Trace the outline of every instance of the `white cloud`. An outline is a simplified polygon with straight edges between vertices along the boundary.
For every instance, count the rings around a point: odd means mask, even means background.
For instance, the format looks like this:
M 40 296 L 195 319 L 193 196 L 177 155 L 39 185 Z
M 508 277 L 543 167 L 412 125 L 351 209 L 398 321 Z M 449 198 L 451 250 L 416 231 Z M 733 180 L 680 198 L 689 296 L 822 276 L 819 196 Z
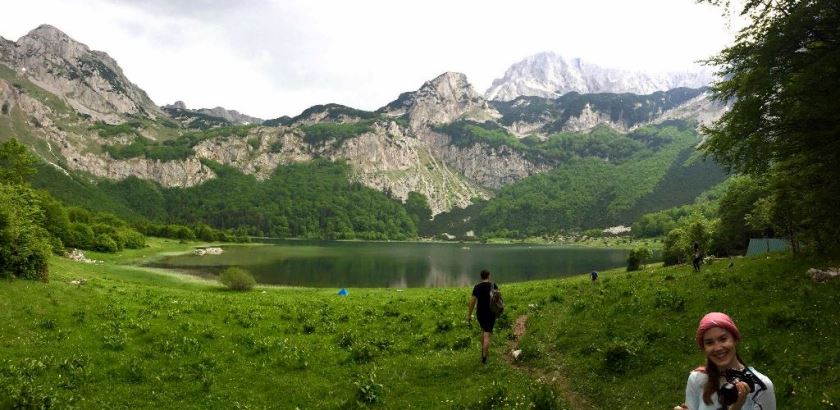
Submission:
M 733 38 L 732 30 L 726 28 L 720 10 L 688 0 L 607 0 L 555 1 L 521 0 L 515 3 L 499 0 L 470 1 L 430 0 L 416 2 L 373 0 L 346 1 L 308 0 L 255 0 L 244 2 L 213 0 L 186 1 L 28 0 L 5 5 L 0 21 L 0 36 L 14 40 L 42 23 L 52 24 L 92 48 L 105 51 L 117 60 L 129 78 L 146 91 L 158 105 L 184 99 L 189 107 L 221 106 L 264 118 L 295 114 L 314 104 L 336 102 L 364 109 L 375 109 L 445 71 L 463 71 L 481 93 L 514 62 L 540 51 L 554 51 L 568 57 L 580 57 L 601 65 L 653 71 L 679 70 L 715 53 Z

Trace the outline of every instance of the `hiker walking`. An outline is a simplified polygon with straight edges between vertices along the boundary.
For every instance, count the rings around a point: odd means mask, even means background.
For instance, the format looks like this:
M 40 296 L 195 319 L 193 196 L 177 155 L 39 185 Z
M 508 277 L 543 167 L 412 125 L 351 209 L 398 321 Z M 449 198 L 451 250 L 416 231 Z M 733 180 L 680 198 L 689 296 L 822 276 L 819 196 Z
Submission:
M 486 363 L 489 353 L 490 341 L 497 315 L 491 308 L 491 291 L 496 291 L 498 300 L 501 296 L 498 292 L 498 286 L 490 281 L 490 272 L 483 269 L 480 273 L 481 281 L 473 287 L 472 297 L 469 303 L 469 308 L 467 318 L 467 323 L 471 322 L 473 310 L 476 309 L 476 317 L 482 331 L 482 352 L 481 357 L 482 363 Z
M 694 272 L 700 272 L 701 252 L 700 247 L 698 243 L 699 242 L 694 242 L 693 246 L 694 252 L 692 263 L 693 265 Z

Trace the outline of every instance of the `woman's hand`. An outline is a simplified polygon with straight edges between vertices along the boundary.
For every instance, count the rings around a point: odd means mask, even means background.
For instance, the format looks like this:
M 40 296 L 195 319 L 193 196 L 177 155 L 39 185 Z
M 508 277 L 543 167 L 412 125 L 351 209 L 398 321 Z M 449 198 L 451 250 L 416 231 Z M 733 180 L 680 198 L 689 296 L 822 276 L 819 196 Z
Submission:
M 731 410 L 740 410 L 745 402 L 747 395 L 750 391 L 749 386 L 746 382 L 740 381 L 735 384 L 738 391 L 738 398 L 736 402 L 732 404 L 729 408 Z

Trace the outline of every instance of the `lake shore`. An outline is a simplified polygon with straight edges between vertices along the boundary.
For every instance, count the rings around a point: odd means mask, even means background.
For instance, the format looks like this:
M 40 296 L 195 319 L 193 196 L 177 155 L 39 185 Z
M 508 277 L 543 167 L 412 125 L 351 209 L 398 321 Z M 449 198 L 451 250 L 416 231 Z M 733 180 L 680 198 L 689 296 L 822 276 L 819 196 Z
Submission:
M 456 287 L 470 285 L 482 269 L 489 269 L 500 284 L 577 275 L 626 265 L 626 250 L 619 248 L 600 248 L 559 245 L 502 244 L 418 242 L 325 241 L 275 240 L 259 246 L 224 245 L 225 252 L 220 255 L 194 255 L 181 249 L 178 253 L 161 251 L 158 255 L 140 260 L 146 266 L 177 270 L 191 274 L 212 277 L 228 267 L 236 267 L 249 271 L 259 283 L 292 286 L 332 288 Z

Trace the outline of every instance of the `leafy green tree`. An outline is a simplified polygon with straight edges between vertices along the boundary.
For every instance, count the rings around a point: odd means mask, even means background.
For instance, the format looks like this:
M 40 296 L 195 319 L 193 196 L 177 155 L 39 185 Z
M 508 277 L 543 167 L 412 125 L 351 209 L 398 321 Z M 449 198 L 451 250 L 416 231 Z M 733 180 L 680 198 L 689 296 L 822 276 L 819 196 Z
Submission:
M 732 107 L 716 124 L 704 130 L 709 136 L 705 149 L 720 162 L 735 171 L 778 180 L 770 187 L 778 196 L 773 206 L 784 208 L 773 212 L 790 217 L 784 230 L 797 250 L 799 238 L 812 242 L 823 252 L 834 243 L 840 232 L 840 169 L 840 117 L 837 113 L 837 103 L 840 99 L 840 8 L 835 0 L 770 0 L 766 1 L 748 1 L 741 14 L 751 21 L 739 34 L 735 42 L 709 61 L 718 67 L 723 80 L 712 86 L 715 97 L 722 101 L 732 101 Z M 713 4 L 729 7 L 727 0 L 700 0 Z
M 695 242 L 700 247 L 701 253 L 706 254 L 710 253 L 711 241 L 713 231 L 711 222 L 700 215 L 694 215 L 688 222 L 685 228 L 685 236 L 682 244 L 682 251 L 686 258 L 686 260 L 691 259 L 694 253 L 694 246 Z
M 47 281 L 49 276 L 48 262 L 51 252 L 50 244 L 48 240 L 49 234 L 37 222 L 43 218 L 43 211 L 37 205 L 37 196 L 32 189 L 23 185 L 13 185 L 0 183 L 0 216 L 0 277 L 17 277 Z
M 683 250 L 687 246 L 687 242 L 685 232 L 682 228 L 676 228 L 668 232 L 668 233 L 663 241 L 663 262 L 664 266 L 674 265 L 683 263 L 687 260 L 685 252 Z
M 26 182 L 29 176 L 35 173 L 35 159 L 29 152 L 28 148 L 22 144 L 17 139 L 13 138 L 0 145 L 0 183 L 22 184 Z
M 726 192 L 721 198 L 719 202 L 717 214 L 720 219 L 719 229 L 716 230 L 713 240 L 713 247 L 717 252 L 727 254 L 744 253 L 751 237 L 762 236 L 766 230 L 756 228 L 747 223 L 747 216 L 755 211 L 757 203 L 768 194 L 767 187 L 756 179 L 744 176 L 734 178 Z M 770 217 L 766 210 L 762 215 L 766 218 Z M 768 219 L 765 226 L 770 224 Z
M 68 239 L 70 234 L 70 221 L 65 207 L 46 192 L 37 190 L 36 195 L 38 202 L 38 206 L 43 210 L 43 219 L 37 222 L 51 235 L 51 240 L 53 251 L 57 253 L 63 252 L 65 243 Z
M 426 196 L 421 193 L 412 191 L 408 195 L 405 204 L 406 211 L 413 221 L 419 232 L 427 236 L 432 217 L 432 213 Z

